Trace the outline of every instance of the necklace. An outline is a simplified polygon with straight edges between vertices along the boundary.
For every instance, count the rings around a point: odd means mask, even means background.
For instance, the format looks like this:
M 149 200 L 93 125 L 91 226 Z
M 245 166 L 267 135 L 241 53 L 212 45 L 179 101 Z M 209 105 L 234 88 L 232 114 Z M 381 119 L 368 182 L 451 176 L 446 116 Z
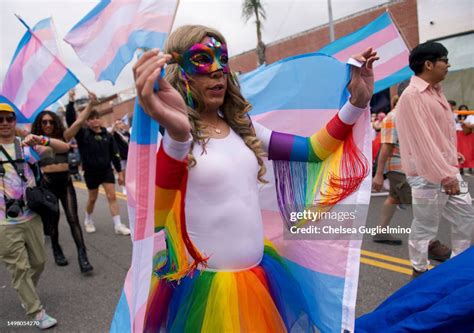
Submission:
M 207 122 L 205 124 L 208 126 L 212 127 L 214 129 L 215 133 L 220 134 L 222 133 L 222 130 L 216 126 L 211 124 Z

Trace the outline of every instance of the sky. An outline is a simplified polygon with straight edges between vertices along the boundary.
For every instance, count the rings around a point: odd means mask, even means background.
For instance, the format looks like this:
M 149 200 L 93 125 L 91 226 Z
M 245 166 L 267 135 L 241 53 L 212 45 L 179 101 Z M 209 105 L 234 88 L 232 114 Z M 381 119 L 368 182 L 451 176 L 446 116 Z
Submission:
M 130 64 L 122 71 L 114 87 L 109 81 L 96 82 L 92 70 L 82 63 L 69 45 L 61 40 L 73 26 L 93 8 L 98 4 L 99 0 L 0 0 L 0 85 L 18 43 L 25 32 L 24 28 L 14 15 L 18 14 L 32 27 L 40 20 L 50 16 L 54 19 L 60 42 L 61 58 L 65 64 L 89 90 L 96 92 L 99 96 L 113 94 L 133 86 L 133 78 Z M 173 28 L 188 24 L 204 24 L 217 29 L 224 35 L 227 40 L 230 57 L 255 48 L 256 44 L 255 20 L 251 18 L 246 24 L 241 17 L 241 0 L 181 0 Z M 270 43 L 289 36 L 328 23 L 328 0 L 262 0 L 266 13 L 266 19 L 263 23 L 263 43 Z M 388 0 L 331 0 L 334 20 L 389 2 Z M 85 90 L 78 85 L 77 92 L 78 97 L 85 95 Z

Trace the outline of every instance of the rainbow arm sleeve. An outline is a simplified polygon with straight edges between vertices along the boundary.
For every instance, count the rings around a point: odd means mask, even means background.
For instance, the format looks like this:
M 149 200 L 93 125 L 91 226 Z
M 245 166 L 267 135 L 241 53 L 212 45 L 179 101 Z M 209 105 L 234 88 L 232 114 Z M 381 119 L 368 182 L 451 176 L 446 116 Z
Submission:
M 164 229 L 165 233 L 167 248 L 167 259 L 163 266 L 158 270 L 158 275 L 169 280 L 178 280 L 190 273 L 200 264 L 205 265 L 206 259 L 199 252 L 190 239 L 186 229 L 185 212 L 184 210 L 188 172 L 188 165 L 186 157 L 189 150 L 190 141 L 182 143 L 170 140 L 166 133 L 157 153 L 155 187 L 155 233 Z M 188 259 L 188 253 L 192 258 L 191 263 Z
M 278 202 L 280 209 L 290 228 L 291 224 L 289 218 L 291 211 L 301 211 L 317 203 L 323 206 L 317 209 L 327 210 L 356 191 L 369 172 L 370 166 L 367 159 L 354 142 L 352 134 L 352 127 L 362 113 L 369 110 L 356 107 L 347 102 L 335 116 L 322 128 L 310 137 L 305 137 L 272 131 L 257 123 L 254 124 L 257 137 L 262 141 L 263 147 L 268 153 L 268 159 L 273 161 L 273 166 L 275 177 Z
M 347 102 L 335 116 L 322 128 L 310 137 L 305 137 L 272 131 L 268 147 L 269 160 L 279 160 L 309 162 L 321 162 L 337 150 L 349 135 L 355 122 L 366 109 L 362 109 L 354 106 Z

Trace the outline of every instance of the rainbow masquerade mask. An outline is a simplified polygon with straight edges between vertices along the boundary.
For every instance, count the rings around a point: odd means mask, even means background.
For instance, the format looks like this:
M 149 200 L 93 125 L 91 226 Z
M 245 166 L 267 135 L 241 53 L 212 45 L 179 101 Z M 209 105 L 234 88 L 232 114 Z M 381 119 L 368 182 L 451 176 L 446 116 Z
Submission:
M 228 56 L 226 44 L 223 44 L 211 36 L 209 41 L 204 44 L 199 43 L 192 46 L 192 47 L 182 54 L 172 53 L 175 60 L 184 70 L 188 75 L 201 74 L 208 74 L 222 69 L 225 74 L 229 73 L 228 64 Z

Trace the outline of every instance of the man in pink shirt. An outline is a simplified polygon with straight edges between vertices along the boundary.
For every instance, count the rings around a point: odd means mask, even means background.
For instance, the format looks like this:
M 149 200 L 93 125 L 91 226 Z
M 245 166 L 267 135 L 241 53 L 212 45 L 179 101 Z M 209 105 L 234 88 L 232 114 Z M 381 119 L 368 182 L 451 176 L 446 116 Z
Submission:
M 450 66 L 447 57 L 448 51 L 441 43 L 428 42 L 419 45 L 411 51 L 409 62 L 410 67 L 415 73 L 409 85 L 401 96 L 397 105 L 397 128 L 399 135 L 402 168 L 412 189 L 413 205 L 413 218 L 409 240 L 409 254 L 413 269 L 413 277 L 426 271 L 429 264 L 428 257 L 428 246 L 430 241 L 436 237 L 441 215 L 451 223 L 452 257 L 467 249 L 471 243 L 471 231 L 474 224 L 474 211 L 469 193 L 465 187 L 461 186 L 462 178 L 459 173 L 458 163 L 463 161 L 463 156 L 457 153 L 455 124 L 450 106 L 443 93 L 439 84 L 445 78 Z

